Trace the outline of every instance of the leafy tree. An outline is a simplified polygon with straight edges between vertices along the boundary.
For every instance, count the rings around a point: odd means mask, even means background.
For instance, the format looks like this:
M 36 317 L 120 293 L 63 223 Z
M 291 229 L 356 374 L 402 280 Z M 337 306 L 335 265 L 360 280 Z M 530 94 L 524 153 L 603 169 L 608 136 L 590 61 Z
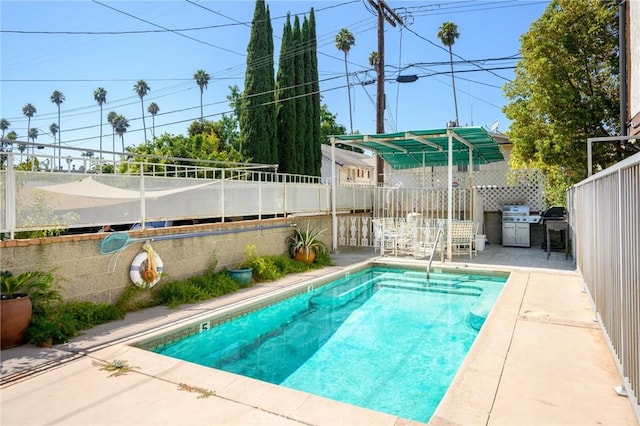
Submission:
M 133 89 L 140 98 L 141 102 L 142 112 L 143 126 L 144 134 L 144 138 L 145 144 L 147 141 L 145 115 L 144 104 L 143 100 L 150 90 L 150 88 L 147 83 L 143 80 L 138 80 L 134 86 Z M 124 144 L 123 146 L 123 152 L 124 150 Z
M 589 137 L 610 136 L 619 125 L 619 100 L 617 18 L 617 6 L 615 2 L 596 2 L 588 0 L 553 0 L 542 15 L 521 38 L 521 59 L 517 65 L 515 79 L 505 85 L 505 94 L 511 100 L 504 110 L 505 114 L 511 121 L 509 136 L 513 146 L 510 163 L 516 168 L 540 168 L 547 177 L 546 197 L 548 205 L 565 205 L 565 188 L 587 177 L 585 140 Z M 626 151 L 618 144 L 598 144 L 594 149 L 594 166 L 603 167 L 623 157 Z
M 321 109 L 321 123 L 320 128 L 321 140 L 323 144 L 330 144 L 330 135 L 341 135 L 346 134 L 347 130 L 345 126 L 337 123 L 337 114 L 332 114 L 329 110 L 327 104 L 322 104 Z M 345 145 L 340 143 L 336 143 L 336 147 L 347 150 L 363 153 L 364 151 L 360 148 L 355 148 L 350 145 Z
M 352 110 L 351 101 L 350 86 L 347 57 L 351 47 L 355 45 L 355 38 L 353 34 L 346 28 L 342 28 L 336 36 L 335 39 L 335 44 L 336 48 L 344 53 L 345 73 L 346 78 L 347 82 L 348 96 L 349 107 L 350 127 L 351 134 L 353 134 Z
M 134 161 L 144 161 L 164 165 L 167 172 L 173 172 L 178 169 L 171 165 L 195 165 L 192 161 L 177 160 L 177 158 L 186 158 L 235 163 L 242 162 L 242 155 L 233 147 L 223 143 L 218 137 L 215 130 L 220 124 L 204 120 L 204 124 L 196 120 L 192 125 L 205 125 L 206 130 L 202 132 L 196 132 L 187 137 L 180 135 L 175 136 L 166 133 L 157 138 L 153 143 L 130 147 L 128 151 L 134 154 L 155 155 L 162 159 L 147 159 L 143 157 L 134 155 Z M 201 162 L 199 166 L 211 167 L 211 163 Z M 159 166 L 155 166 L 155 171 L 163 171 Z M 135 166 L 131 171 L 136 171 Z
M 323 103 L 321 106 L 321 125 L 320 129 L 321 133 L 321 141 L 325 144 L 330 144 L 330 135 L 341 135 L 346 134 L 347 128 L 343 125 L 337 123 L 337 114 L 332 114 L 329 110 L 327 105 Z
M 99 87 L 93 92 L 94 99 L 100 107 L 100 158 L 102 158 L 103 144 L 102 146 L 103 134 L 103 106 L 106 102 L 107 91 L 103 87 Z
M 219 122 L 220 126 L 218 134 L 221 141 L 224 145 L 232 146 L 239 152 L 241 152 L 240 146 L 239 121 L 241 101 L 241 94 L 237 85 L 229 86 L 230 92 L 231 93 L 226 96 L 232 111 L 227 114 L 223 114 Z
M 198 135 L 212 133 L 218 133 L 219 125 L 217 122 L 206 120 L 202 121 L 193 121 L 187 130 L 188 136 L 191 137 Z
M 200 95 L 201 117 L 201 122 L 205 121 L 204 120 L 203 111 L 203 92 L 207 87 L 210 80 L 210 76 L 205 70 L 201 69 L 194 73 L 194 78 L 200 90 Z
M 65 100 L 65 95 L 56 89 L 52 94 L 50 98 L 51 102 L 57 104 L 58 122 L 58 165 L 60 168 L 61 162 L 61 138 L 60 115 L 60 106 Z
M 449 51 L 450 57 L 451 72 L 454 100 L 456 123 L 456 128 L 459 124 L 458 110 L 457 103 L 457 99 L 455 85 L 454 71 L 453 64 L 452 47 L 456 39 L 460 36 L 457 25 L 450 21 L 446 21 L 440 27 L 437 35 L 440 39 L 443 45 L 447 47 Z
M 256 0 L 249 42 L 247 49 L 247 65 L 245 75 L 245 84 L 240 119 L 240 126 L 243 148 L 246 152 L 247 157 L 251 158 L 253 162 L 275 164 L 278 160 L 278 147 L 275 99 L 275 86 L 273 54 L 274 56 L 273 35 L 269 10 L 264 0 Z
M 155 130 L 155 115 L 160 111 L 159 106 L 154 102 L 152 102 L 148 105 L 147 110 L 152 116 L 152 137 L 154 141 L 156 139 Z

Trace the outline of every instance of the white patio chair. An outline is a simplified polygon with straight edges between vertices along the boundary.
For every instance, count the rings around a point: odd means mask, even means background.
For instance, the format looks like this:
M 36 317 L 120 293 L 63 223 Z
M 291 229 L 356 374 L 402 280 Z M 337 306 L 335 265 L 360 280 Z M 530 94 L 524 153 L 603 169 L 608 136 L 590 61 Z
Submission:
M 469 257 L 473 258 L 473 222 L 469 221 L 457 221 L 452 223 L 451 230 L 452 254 L 456 255 L 469 253 Z

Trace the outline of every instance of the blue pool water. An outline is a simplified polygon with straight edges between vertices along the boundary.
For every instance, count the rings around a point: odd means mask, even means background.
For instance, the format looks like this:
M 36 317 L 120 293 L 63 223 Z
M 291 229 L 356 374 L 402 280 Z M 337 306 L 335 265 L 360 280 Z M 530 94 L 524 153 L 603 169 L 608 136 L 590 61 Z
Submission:
M 374 267 L 317 288 L 310 287 L 307 291 L 280 302 L 249 313 L 182 340 L 154 348 L 154 352 L 387 413 L 424 422 L 428 421 L 442 398 L 506 281 L 506 276 L 493 276 L 450 274 L 432 274 L 427 285 L 424 271 Z

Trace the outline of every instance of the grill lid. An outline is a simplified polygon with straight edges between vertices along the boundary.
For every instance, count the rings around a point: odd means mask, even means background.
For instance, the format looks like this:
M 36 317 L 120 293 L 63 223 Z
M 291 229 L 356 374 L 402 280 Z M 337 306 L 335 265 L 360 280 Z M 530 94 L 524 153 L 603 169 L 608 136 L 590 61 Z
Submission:
M 543 220 L 564 220 L 565 212 L 565 211 L 564 207 L 560 206 L 553 206 L 544 212 L 542 216 Z

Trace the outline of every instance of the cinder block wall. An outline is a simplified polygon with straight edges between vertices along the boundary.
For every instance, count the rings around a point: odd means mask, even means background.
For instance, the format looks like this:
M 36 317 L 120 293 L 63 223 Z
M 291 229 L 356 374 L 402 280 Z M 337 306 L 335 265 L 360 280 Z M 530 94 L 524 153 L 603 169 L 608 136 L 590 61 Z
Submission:
M 213 254 L 218 258 L 217 270 L 231 268 L 244 259 L 246 245 L 255 244 L 257 255 L 271 255 L 287 253 L 286 237 L 293 235 L 292 225 L 296 224 L 302 228 L 309 222 L 312 229 L 327 229 L 320 237 L 330 248 L 332 239 L 331 216 L 310 216 L 305 217 L 258 220 L 178 227 L 130 232 L 130 239 L 150 239 L 154 249 L 162 259 L 166 276 L 163 280 L 182 279 L 201 273 L 209 267 Z M 121 251 L 114 254 L 104 255 L 100 253 L 100 243 L 109 234 L 86 234 L 24 240 L 0 241 L 0 270 L 8 270 L 16 274 L 27 271 L 55 269 L 56 275 L 62 278 L 61 291 L 64 300 L 78 300 L 114 303 L 127 286 L 132 285 L 129 276 L 131 262 L 141 249 L 144 241 L 135 241 Z M 210 232 L 217 234 L 206 236 L 186 236 L 190 234 L 201 234 Z M 174 239 L 161 239 L 169 236 Z

